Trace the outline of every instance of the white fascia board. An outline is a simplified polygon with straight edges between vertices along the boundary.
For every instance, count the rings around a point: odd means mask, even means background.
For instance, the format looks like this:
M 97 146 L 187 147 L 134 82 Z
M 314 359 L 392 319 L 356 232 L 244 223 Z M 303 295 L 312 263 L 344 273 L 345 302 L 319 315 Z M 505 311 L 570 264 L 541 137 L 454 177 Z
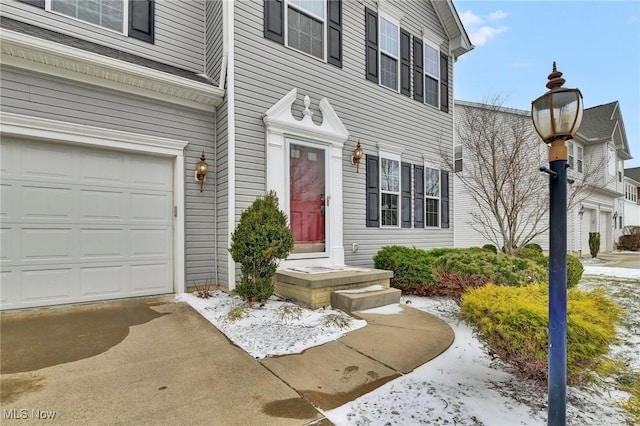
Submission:
M 13 31 L 3 29 L 0 33 L 1 51 L 3 64 L 121 91 L 207 111 L 214 111 L 223 100 L 224 90 L 215 86 L 195 81 L 135 64 L 83 50 Z

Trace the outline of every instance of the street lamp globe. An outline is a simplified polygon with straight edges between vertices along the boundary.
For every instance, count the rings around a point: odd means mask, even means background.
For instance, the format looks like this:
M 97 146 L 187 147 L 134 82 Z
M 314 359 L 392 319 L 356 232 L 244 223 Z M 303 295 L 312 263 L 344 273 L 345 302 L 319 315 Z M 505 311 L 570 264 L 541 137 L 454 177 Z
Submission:
M 535 129 L 545 143 L 550 143 L 557 139 L 569 140 L 574 137 L 581 123 L 583 112 L 583 106 L 582 95 L 579 89 L 570 89 L 562 87 L 566 80 L 562 78 L 562 73 L 557 71 L 555 62 L 554 61 L 552 73 L 548 77 L 549 81 L 546 86 L 550 90 L 532 102 L 532 117 Z

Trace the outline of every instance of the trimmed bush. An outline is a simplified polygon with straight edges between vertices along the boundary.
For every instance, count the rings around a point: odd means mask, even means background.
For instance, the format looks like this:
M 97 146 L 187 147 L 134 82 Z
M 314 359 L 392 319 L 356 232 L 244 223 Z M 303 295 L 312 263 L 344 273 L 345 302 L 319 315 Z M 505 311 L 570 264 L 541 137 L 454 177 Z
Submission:
M 523 248 L 529 249 L 538 252 L 540 256 L 541 255 L 543 254 L 543 250 L 539 243 L 530 243 L 528 244 L 526 244 Z
M 437 257 L 455 249 L 436 249 L 429 251 L 401 246 L 386 246 L 381 248 L 374 258 L 374 263 L 376 268 L 390 270 L 394 272 L 394 276 L 391 280 L 391 285 L 402 290 L 408 292 L 410 288 L 415 288 L 422 285 L 435 285 L 435 280 L 432 273 L 432 263 Z
M 270 191 L 265 197 L 256 199 L 250 207 L 242 212 L 240 220 L 231 237 L 231 243 L 230 252 L 234 261 L 241 264 L 241 279 L 236 288 L 237 293 L 246 300 L 250 302 L 257 302 L 266 300 L 272 295 L 274 290 L 273 280 L 280 259 L 286 258 L 294 245 L 294 237 L 287 223 L 287 216 L 278 208 L 278 200 L 274 191 Z
M 492 244 L 486 244 L 482 246 L 483 251 L 484 250 L 487 250 L 495 254 L 498 252 L 496 246 Z
M 516 257 L 509 257 L 503 254 L 495 254 L 486 250 L 465 250 L 448 253 L 436 259 L 433 263 L 433 275 L 440 276 L 446 272 L 469 278 L 475 281 L 478 277 L 484 277 L 495 284 L 514 285 L 520 285 L 528 283 L 546 281 L 547 273 L 541 266 L 530 260 Z
M 519 287 L 506 287 L 489 284 L 483 287 L 464 293 L 462 298 L 460 316 L 471 324 L 492 355 L 496 355 L 504 361 L 514 366 L 520 375 L 544 383 L 547 379 L 548 333 L 548 284 L 536 284 Z M 609 349 L 609 345 L 615 341 L 616 332 L 615 327 L 622 317 L 623 311 L 616 303 L 606 297 L 603 289 L 586 292 L 576 289 L 571 289 L 568 294 L 567 360 L 568 366 L 568 383 L 573 384 L 582 383 L 586 378 L 588 371 Z
M 544 256 L 541 249 L 539 252 L 536 248 L 534 248 L 533 248 L 525 246 L 518 251 L 517 256 L 518 257 L 526 259 L 535 260 L 540 258 L 544 258 Z
M 589 243 L 590 253 L 592 257 L 592 258 L 596 258 L 599 252 L 600 248 L 600 233 L 598 232 L 589 232 Z
M 576 286 L 582 278 L 584 267 L 580 261 L 577 257 L 571 255 L 567 255 L 567 287 L 572 288 Z

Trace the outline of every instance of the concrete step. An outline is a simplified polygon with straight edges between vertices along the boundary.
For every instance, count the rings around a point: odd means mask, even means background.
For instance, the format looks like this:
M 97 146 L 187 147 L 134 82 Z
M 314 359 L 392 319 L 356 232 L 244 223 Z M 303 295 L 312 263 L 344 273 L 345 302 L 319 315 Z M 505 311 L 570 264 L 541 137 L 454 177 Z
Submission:
M 332 308 L 341 310 L 349 314 L 355 311 L 365 310 L 400 302 L 401 290 L 394 288 L 387 288 L 370 291 L 363 291 L 353 290 L 333 291 L 331 294 L 331 302 Z

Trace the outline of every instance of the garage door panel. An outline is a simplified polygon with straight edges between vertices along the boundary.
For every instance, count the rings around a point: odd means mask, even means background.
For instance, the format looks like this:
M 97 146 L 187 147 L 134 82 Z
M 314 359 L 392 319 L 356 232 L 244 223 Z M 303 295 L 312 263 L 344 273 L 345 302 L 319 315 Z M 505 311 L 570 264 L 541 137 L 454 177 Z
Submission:
M 167 172 L 167 168 L 171 168 L 171 164 L 166 160 L 162 162 L 150 160 L 141 156 L 136 157 L 132 157 L 130 166 L 131 178 L 130 182 L 132 186 L 137 187 L 141 186 L 147 188 L 153 188 L 166 191 L 171 191 L 173 184 L 171 176 Z
M 74 198 L 72 189 L 68 188 L 23 185 L 21 189 L 22 195 L 22 218 L 27 219 L 50 220 L 58 220 L 71 219 L 73 215 Z
M 22 165 L 22 176 L 27 179 L 34 178 L 38 178 L 57 181 L 66 181 L 71 182 L 73 179 L 74 162 L 73 147 L 65 145 L 43 144 L 29 144 L 25 143 L 22 152 L 22 158 L 20 162 Z
M 81 260 L 97 261 L 106 259 L 125 258 L 125 244 L 126 234 L 123 229 L 83 229 L 79 230 L 79 255 Z
M 82 189 L 79 196 L 80 219 L 87 221 L 97 221 L 112 220 L 121 221 L 125 220 L 126 209 L 125 209 L 127 194 L 121 191 L 108 191 L 92 189 Z
M 18 214 L 15 208 L 19 205 L 16 199 L 15 185 L 5 181 L 0 185 L 0 218 L 4 221 L 16 218 Z
M 18 252 L 18 247 L 16 247 L 17 242 L 14 236 L 15 236 L 16 232 L 10 227 L 2 227 L 0 230 L 0 263 L 5 264 L 14 261 L 16 256 Z
M 77 280 L 73 267 L 67 268 L 31 270 L 22 270 L 21 280 L 22 300 L 26 302 L 63 300 L 67 300 L 71 298 L 71 288 L 73 288 Z
M 17 270 L 2 270 L 0 273 L 0 303 L 5 304 L 9 303 L 10 301 L 19 300 L 20 296 L 20 290 Z
M 120 153 L 98 152 L 91 151 L 80 154 L 80 181 L 82 184 L 95 185 L 124 186 L 127 182 L 128 175 L 126 159 Z
M 131 243 L 131 250 L 130 252 L 132 257 L 149 256 L 157 257 L 158 256 L 166 257 L 171 256 L 171 252 L 172 234 L 170 229 L 132 229 L 130 241 Z
M 131 293 L 137 293 L 168 292 L 172 290 L 166 286 L 166 284 L 171 272 L 167 262 L 155 263 L 135 264 L 131 265 Z
M 3 178 L 9 178 L 15 175 L 17 172 L 15 171 L 17 162 L 14 158 L 14 152 L 15 152 L 13 144 L 6 144 L 2 143 L 4 144 L 0 144 L 0 176 Z
M 137 222 L 147 222 L 145 223 L 155 222 L 164 224 L 171 223 L 171 197 L 167 194 L 139 193 L 136 192 L 131 194 L 131 204 L 130 208 L 131 214 L 131 220 Z
M 127 279 L 127 270 L 124 266 L 118 265 L 119 266 L 93 267 L 80 267 L 80 297 L 90 296 L 109 297 L 114 297 L 120 294 L 126 294 L 126 289 L 122 288 Z
M 73 257 L 72 249 L 73 245 L 73 230 L 70 228 L 60 228 L 56 229 L 48 228 L 23 228 L 21 233 L 22 247 L 22 258 L 25 262 L 34 261 L 50 261 L 71 260 Z

